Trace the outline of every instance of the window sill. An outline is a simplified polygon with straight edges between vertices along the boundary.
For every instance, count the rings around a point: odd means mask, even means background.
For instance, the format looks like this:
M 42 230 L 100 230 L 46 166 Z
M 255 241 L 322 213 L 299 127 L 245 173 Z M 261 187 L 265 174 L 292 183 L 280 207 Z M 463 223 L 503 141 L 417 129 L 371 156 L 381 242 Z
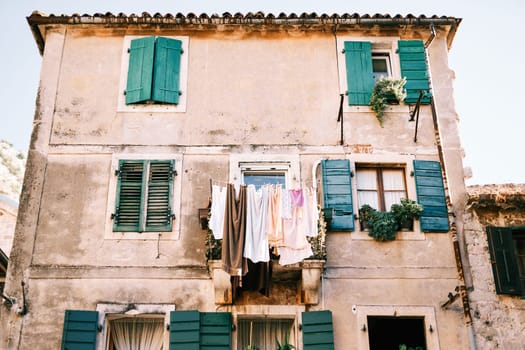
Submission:
M 402 241 L 420 241 L 426 239 L 424 234 L 417 229 L 413 231 L 397 231 L 395 240 Z M 368 235 L 367 229 L 362 231 L 358 229 L 352 233 L 352 240 L 368 240 L 373 241 L 374 239 Z
M 384 111 L 386 113 L 409 113 L 410 111 L 409 105 L 407 105 L 402 103 L 400 104 L 392 104 L 387 106 Z M 346 113 L 376 113 L 369 107 L 371 106 L 352 106 L 346 105 L 343 111 Z

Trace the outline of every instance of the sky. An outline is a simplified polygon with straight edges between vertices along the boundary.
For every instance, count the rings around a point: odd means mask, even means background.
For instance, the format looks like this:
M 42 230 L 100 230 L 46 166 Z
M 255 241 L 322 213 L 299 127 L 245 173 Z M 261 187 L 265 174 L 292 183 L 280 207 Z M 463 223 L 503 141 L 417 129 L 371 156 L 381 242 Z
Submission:
M 243 13 L 262 11 L 266 14 L 314 12 L 318 14 L 346 13 L 403 15 L 450 16 L 463 18 L 449 54 L 449 65 L 455 73 L 454 91 L 456 108 L 459 118 L 461 142 L 465 154 L 464 166 L 472 169 L 472 176 L 466 185 L 485 184 L 525 183 L 525 118 L 523 89 L 525 82 L 525 69 L 514 69 L 514 63 L 524 61 L 525 47 L 523 40 L 525 36 L 525 0 L 437 0 L 433 1 L 417 0 L 322 0 L 162 0 L 50 0 L 42 1 L 28 0 L 6 1 L 0 2 L 0 11 L 3 15 L 4 28 L 0 33 L 0 104 L 2 108 L 0 131 L 0 140 L 8 140 L 17 150 L 26 151 L 29 145 L 41 64 L 41 57 L 26 20 L 33 10 L 37 10 L 46 14 L 88 14 L 112 12 L 113 14 L 170 13 Z

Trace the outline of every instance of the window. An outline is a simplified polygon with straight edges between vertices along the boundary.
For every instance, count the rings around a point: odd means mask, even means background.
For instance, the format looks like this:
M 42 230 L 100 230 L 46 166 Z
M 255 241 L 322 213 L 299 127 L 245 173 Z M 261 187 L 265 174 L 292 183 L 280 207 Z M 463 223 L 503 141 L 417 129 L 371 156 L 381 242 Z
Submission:
M 346 80 L 346 86 L 341 86 L 341 91 L 346 91 L 348 98 L 348 106 L 354 106 L 369 105 L 371 93 L 376 82 L 383 77 L 389 77 L 398 78 L 405 77 L 407 81 L 405 86 L 407 93 L 404 104 L 416 104 L 420 91 L 429 92 L 429 79 L 425 48 L 422 40 L 392 40 L 392 38 L 364 38 L 360 41 L 353 41 L 348 37 L 338 39 L 338 45 L 343 46 L 344 62 L 344 71 L 340 71 L 341 81 Z M 425 95 L 421 103 L 430 103 L 429 95 Z
M 146 231 L 161 232 L 171 231 L 174 217 L 172 205 L 173 182 L 175 174 L 175 160 L 120 160 L 116 174 L 118 178 L 116 189 L 115 210 L 112 215 L 114 232 L 142 232 Z
M 376 53 L 372 52 L 372 65 L 373 77 L 375 82 L 379 81 L 382 78 L 386 78 L 392 76 L 391 70 L 390 57 L 388 53 Z
M 244 155 L 233 155 L 230 161 L 230 178 L 233 183 L 248 185 L 253 184 L 257 189 L 266 184 L 280 184 L 284 188 L 291 188 L 299 183 L 293 182 L 299 180 L 299 172 L 298 168 L 299 164 L 298 160 L 289 158 L 296 158 L 294 157 L 277 155 L 266 157 L 262 156 Z
M 525 296 L 525 228 L 491 227 L 487 227 L 487 236 L 492 266 L 497 293 L 501 294 L 518 295 Z
M 126 317 L 122 315 L 116 315 L 108 318 L 108 328 L 107 350 L 128 349 L 163 349 L 164 335 L 164 315 L 142 315 L 138 317 Z
M 381 316 L 367 316 L 370 350 L 399 349 L 402 344 L 406 345 L 407 349 L 414 349 L 421 350 L 426 349 L 425 330 L 424 317 L 403 317 Z
M 286 172 L 282 171 L 274 170 L 258 170 L 252 171 L 246 170 L 248 171 L 243 171 L 243 184 L 248 185 L 253 184 L 258 190 L 262 186 L 268 184 L 279 184 L 286 188 Z
M 139 103 L 162 103 L 179 104 L 180 86 L 180 57 L 183 52 L 182 47 L 182 43 L 180 40 L 161 37 L 156 37 L 153 36 L 131 40 L 129 51 L 129 61 L 126 92 L 126 104 Z
M 296 339 L 295 328 L 293 319 L 267 318 L 253 318 L 249 319 L 239 318 L 237 324 L 237 349 L 246 349 L 248 345 L 256 346 L 257 349 L 271 349 L 275 348 L 276 340 L 281 344 L 287 342 L 296 347 Z
M 407 194 L 405 178 L 405 169 L 401 167 L 382 165 L 364 165 L 358 164 L 356 167 L 356 176 L 358 200 L 358 207 L 367 204 L 376 209 L 382 211 L 386 211 L 390 210 L 391 204 L 400 203 L 401 198 L 407 198 Z

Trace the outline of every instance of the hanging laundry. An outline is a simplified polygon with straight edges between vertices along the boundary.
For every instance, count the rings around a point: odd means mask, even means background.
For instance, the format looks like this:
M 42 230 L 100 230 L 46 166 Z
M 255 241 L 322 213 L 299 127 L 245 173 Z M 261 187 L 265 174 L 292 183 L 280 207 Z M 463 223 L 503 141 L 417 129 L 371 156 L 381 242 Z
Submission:
M 240 188 L 238 201 L 235 200 L 235 188 L 233 184 L 228 184 L 226 198 L 224 226 L 224 236 L 222 242 L 222 269 L 232 276 L 243 276 L 247 271 L 247 264 L 246 259 L 243 259 L 243 255 L 246 227 L 246 186 L 241 186 Z
M 254 185 L 247 185 L 247 191 L 246 231 L 245 236 L 244 252 L 243 257 L 250 259 L 253 263 L 262 262 L 267 262 L 270 260 L 268 244 L 269 246 L 267 231 L 267 221 L 269 201 L 268 190 L 268 186 L 263 186 L 257 191 Z
M 292 204 L 291 202 L 290 191 L 283 189 L 281 193 L 281 218 L 290 219 L 292 214 Z
M 268 186 L 269 204 L 268 208 L 267 231 L 268 240 L 271 246 L 279 246 L 282 242 L 283 239 L 282 226 L 281 203 L 282 187 L 281 185 L 276 185 L 274 186 Z
M 212 185 L 212 200 L 210 212 L 210 218 L 208 226 L 212 232 L 215 239 L 219 240 L 223 238 L 224 222 L 225 211 L 226 193 L 226 187 L 216 185 Z
M 307 237 L 318 237 L 318 231 L 319 211 L 318 207 L 316 194 L 312 188 L 304 188 L 303 191 L 304 202 L 303 209 L 303 216 L 304 230 Z

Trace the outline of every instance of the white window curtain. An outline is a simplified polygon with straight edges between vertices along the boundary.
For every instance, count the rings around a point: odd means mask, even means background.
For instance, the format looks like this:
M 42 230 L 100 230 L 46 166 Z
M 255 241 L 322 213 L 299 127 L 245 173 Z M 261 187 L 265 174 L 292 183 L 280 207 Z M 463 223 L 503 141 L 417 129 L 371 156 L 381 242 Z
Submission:
M 377 180 L 377 173 L 375 169 L 361 169 L 357 171 L 356 180 L 357 184 L 358 200 L 359 208 L 365 204 L 369 205 L 375 209 L 379 209 L 378 195 Z
M 162 350 L 163 348 L 164 318 L 127 317 L 123 318 L 110 321 L 110 334 L 115 350 Z
M 383 185 L 385 201 L 385 209 L 390 210 L 392 204 L 400 203 L 401 198 L 406 198 L 405 186 L 403 173 L 403 169 L 390 169 L 388 170 L 383 170 Z
M 293 323 L 293 319 L 240 319 L 238 322 L 238 349 L 244 350 L 249 345 L 255 345 L 259 350 L 276 349 L 276 339 L 281 344 L 285 343 L 286 339 L 291 344 L 295 346 L 294 342 L 295 338 Z

